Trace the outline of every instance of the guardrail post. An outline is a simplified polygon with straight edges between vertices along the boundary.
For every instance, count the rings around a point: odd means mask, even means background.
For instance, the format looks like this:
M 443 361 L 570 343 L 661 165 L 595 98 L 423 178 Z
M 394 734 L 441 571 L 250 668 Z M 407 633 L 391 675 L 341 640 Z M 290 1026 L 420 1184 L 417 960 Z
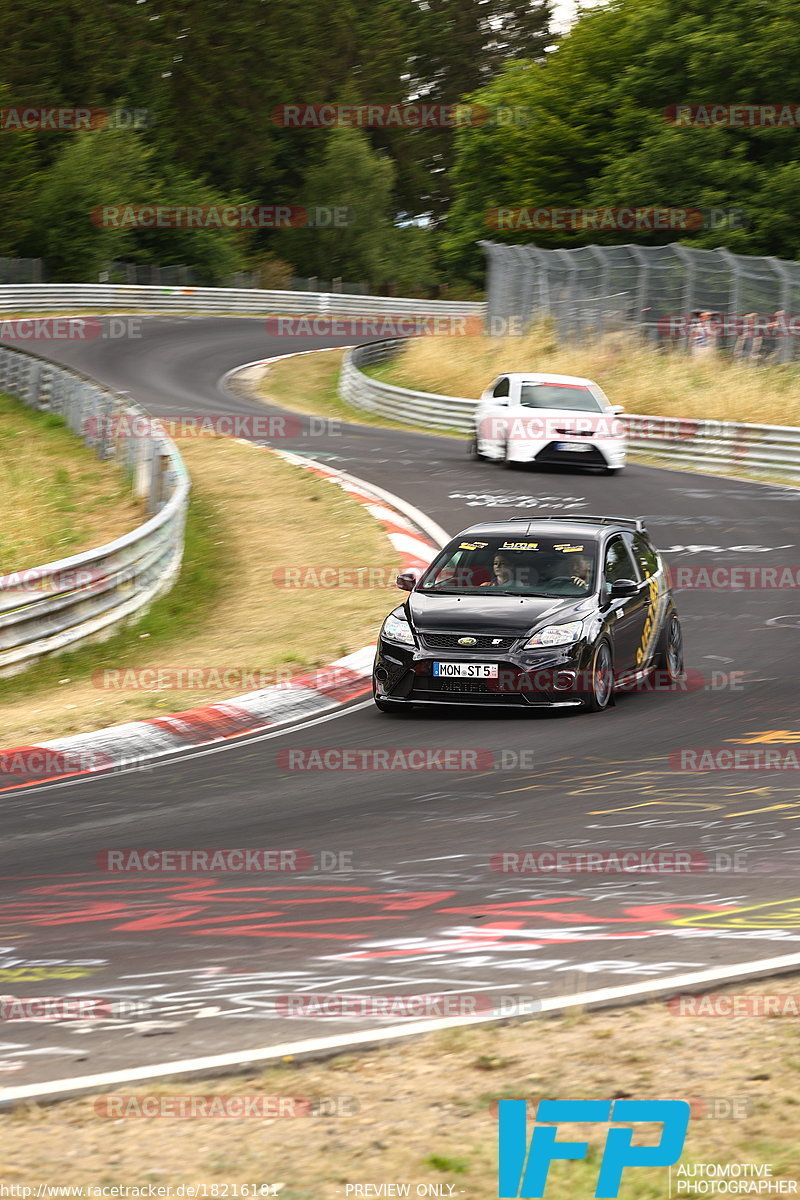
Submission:
M 170 456 L 167 452 L 157 447 L 153 441 L 153 451 L 150 462 L 150 488 L 148 502 L 148 512 L 153 515 L 160 510 L 166 498 L 168 485 L 169 461 Z
M 41 370 L 40 364 L 34 360 L 29 365 L 27 384 L 27 403 L 34 408 L 38 407 L 39 399 L 39 385 Z

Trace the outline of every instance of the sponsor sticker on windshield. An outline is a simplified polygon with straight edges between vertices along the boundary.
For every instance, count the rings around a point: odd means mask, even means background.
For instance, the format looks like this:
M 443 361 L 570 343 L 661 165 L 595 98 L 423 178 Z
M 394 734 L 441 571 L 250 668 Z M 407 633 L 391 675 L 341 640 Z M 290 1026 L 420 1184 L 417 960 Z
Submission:
M 538 549 L 539 543 L 537 542 L 510 542 L 506 541 L 499 546 L 499 550 L 533 550 Z
M 488 543 L 484 541 L 475 541 L 473 542 L 462 542 L 459 547 L 459 549 L 474 550 L 482 549 L 487 547 Z
M 566 553 L 584 551 L 584 545 L 559 544 L 554 546 L 554 550 Z

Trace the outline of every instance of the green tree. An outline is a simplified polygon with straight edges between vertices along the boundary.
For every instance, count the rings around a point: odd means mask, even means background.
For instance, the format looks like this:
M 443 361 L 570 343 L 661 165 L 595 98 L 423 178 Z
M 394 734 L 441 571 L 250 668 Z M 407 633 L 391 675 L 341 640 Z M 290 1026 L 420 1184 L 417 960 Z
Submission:
M 17 257 L 26 256 L 26 245 L 33 228 L 32 203 L 41 179 L 38 162 L 32 136 L 24 132 L 0 132 L 0 196 L 3 206 L 3 218 L 0 224 L 0 256 Z M 8 94 L 6 89 L 0 84 L 0 110 L 8 105 Z
M 487 213 L 495 207 L 584 206 L 735 207 L 749 212 L 750 228 L 699 228 L 681 236 L 682 242 L 703 246 L 727 245 L 740 252 L 795 255 L 797 246 L 789 194 L 797 178 L 797 128 L 717 128 L 677 127 L 669 122 L 669 110 L 680 104 L 778 103 L 800 91 L 800 33 L 792 0 L 775 0 L 767 10 L 741 0 L 731 0 L 724 9 L 708 0 L 615 0 L 610 5 L 585 12 L 545 63 L 509 64 L 490 85 L 472 96 L 477 101 L 528 104 L 534 123 L 525 129 L 469 129 L 457 133 L 457 155 L 453 175 L 455 198 L 448 220 L 444 245 L 450 267 L 478 275 L 482 265 L 474 243 L 479 236 L 510 242 L 534 241 L 545 247 L 632 240 L 657 244 L 676 239 L 668 232 L 498 231 L 487 225 Z
M 320 162 L 310 169 L 302 193 L 303 203 L 309 211 L 335 209 L 344 210 L 339 224 L 328 228 L 306 228 L 282 232 L 276 237 L 278 253 L 294 263 L 299 274 L 380 283 L 390 280 L 393 262 L 392 192 L 395 169 L 390 159 L 371 148 L 367 136 L 358 129 L 345 128 L 330 131 L 326 136 L 326 149 Z
M 105 130 L 73 134 L 45 177 L 34 206 L 35 253 L 45 258 L 50 273 L 57 280 L 91 281 L 112 260 L 117 259 L 164 264 L 180 263 L 193 266 L 201 282 L 214 282 L 244 266 L 247 236 L 240 231 L 219 229 L 135 228 L 123 210 L 139 205 L 223 205 L 243 202 L 241 196 L 227 196 L 175 168 L 159 175 L 153 154 L 139 134 L 124 130 Z M 103 215 L 102 208 L 119 210 Z

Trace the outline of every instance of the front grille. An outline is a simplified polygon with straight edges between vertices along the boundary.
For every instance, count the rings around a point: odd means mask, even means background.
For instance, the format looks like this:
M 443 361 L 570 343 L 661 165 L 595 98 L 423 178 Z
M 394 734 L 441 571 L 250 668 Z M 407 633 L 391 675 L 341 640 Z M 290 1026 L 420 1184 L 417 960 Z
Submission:
M 555 443 L 551 442 L 537 454 L 534 461 L 541 464 L 556 464 L 561 465 L 571 462 L 579 466 L 606 466 L 606 460 L 601 451 L 593 445 L 590 450 L 580 453 L 565 451 L 559 451 L 555 449 Z
M 485 680 L 452 678 L 440 679 L 436 678 L 432 682 L 438 686 L 434 690 L 446 692 L 455 692 L 464 693 L 464 692 L 485 694 L 490 691 Z
M 495 650 L 499 651 L 509 649 L 518 639 L 514 636 L 503 636 L 460 634 L 444 634 L 422 633 L 421 637 L 426 647 L 433 649 L 448 649 L 469 651 L 476 650 Z M 459 637 L 475 637 L 475 644 L 467 647 L 459 646 Z
M 450 703 L 461 702 L 469 702 L 483 700 L 493 705 L 526 706 L 528 702 L 524 695 L 499 693 L 488 686 L 489 681 L 479 680 L 427 678 L 417 677 L 412 691 L 409 696 L 409 700 L 437 700 Z

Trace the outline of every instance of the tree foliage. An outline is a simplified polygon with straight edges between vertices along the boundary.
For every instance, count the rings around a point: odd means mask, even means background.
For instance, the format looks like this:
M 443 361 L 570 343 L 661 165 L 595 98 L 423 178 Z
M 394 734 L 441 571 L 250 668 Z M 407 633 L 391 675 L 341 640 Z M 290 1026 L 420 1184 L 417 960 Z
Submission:
M 704 247 L 726 246 L 738 252 L 796 257 L 800 239 L 788 199 L 798 179 L 800 121 L 786 128 L 713 127 L 670 123 L 668 110 L 677 105 L 788 104 L 800 93 L 800 29 L 793 0 L 776 0 L 768 5 L 732 0 L 722 6 L 707 0 L 614 0 L 606 7 L 588 10 L 544 63 L 511 63 L 472 98 L 479 102 L 527 104 L 533 111 L 533 123 L 526 128 L 495 130 L 483 128 L 460 131 L 453 175 L 455 195 L 444 242 L 450 267 L 475 272 L 481 263 L 474 244 L 479 237 L 551 247 L 633 240 L 616 232 L 496 232 L 487 225 L 487 213 L 495 207 L 592 206 L 727 207 L 744 210 L 747 226 L 718 224 L 682 234 L 682 241 Z M 656 243 L 674 240 L 675 234 L 652 232 L 633 235 L 637 241 Z

